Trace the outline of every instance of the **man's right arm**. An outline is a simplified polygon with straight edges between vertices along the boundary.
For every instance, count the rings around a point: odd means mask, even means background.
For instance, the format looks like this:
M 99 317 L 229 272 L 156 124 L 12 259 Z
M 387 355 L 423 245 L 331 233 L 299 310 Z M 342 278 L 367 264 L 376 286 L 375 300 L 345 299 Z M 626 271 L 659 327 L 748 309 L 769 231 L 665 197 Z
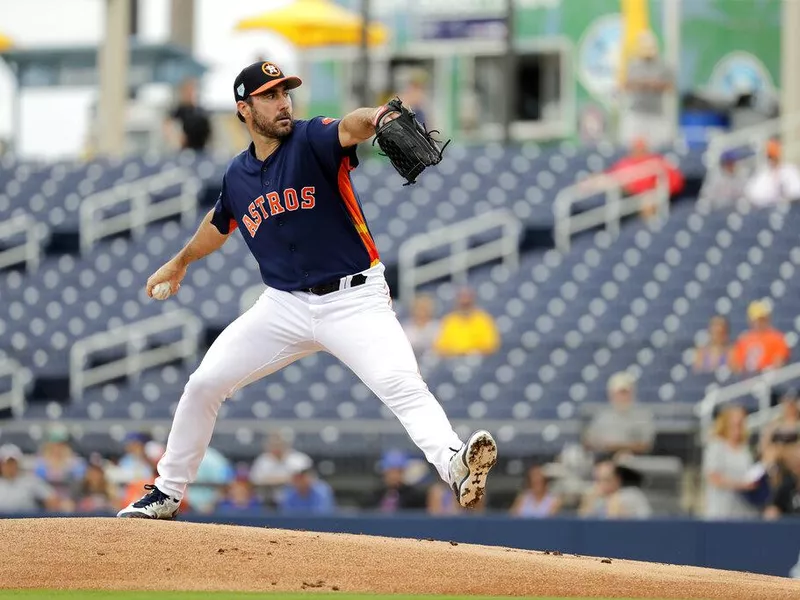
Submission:
M 212 209 L 204 218 L 193 237 L 178 254 L 159 269 L 148 279 L 146 289 L 148 296 L 152 297 L 153 288 L 158 284 L 166 282 L 170 283 L 170 296 L 177 292 L 190 264 L 212 253 L 221 247 L 236 228 L 231 228 L 227 234 L 222 234 L 211 221 L 216 210 Z

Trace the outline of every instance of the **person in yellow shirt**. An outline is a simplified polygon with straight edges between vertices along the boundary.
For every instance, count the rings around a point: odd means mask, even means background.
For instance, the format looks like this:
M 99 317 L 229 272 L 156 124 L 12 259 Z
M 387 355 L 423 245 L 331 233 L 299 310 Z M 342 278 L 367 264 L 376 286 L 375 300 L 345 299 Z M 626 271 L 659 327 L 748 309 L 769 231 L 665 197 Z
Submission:
M 475 305 L 474 293 L 469 288 L 463 288 L 457 295 L 456 310 L 445 316 L 441 324 L 440 332 L 435 344 L 435 349 L 441 356 L 455 356 L 473 354 L 490 354 L 496 352 L 500 345 L 500 337 L 493 318 Z

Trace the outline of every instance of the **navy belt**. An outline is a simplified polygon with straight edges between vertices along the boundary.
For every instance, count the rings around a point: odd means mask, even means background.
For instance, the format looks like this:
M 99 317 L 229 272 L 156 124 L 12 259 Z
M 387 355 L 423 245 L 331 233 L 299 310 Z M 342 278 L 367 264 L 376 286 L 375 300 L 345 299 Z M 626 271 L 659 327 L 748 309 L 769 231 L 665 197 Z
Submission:
M 341 290 L 341 279 L 339 279 L 331 282 L 322 284 L 309 288 L 304 289 L 303 291 L 316 295 L 321 296 L 337 291 Z M 362 274 L 357 274 L 352 276 L 349 287 L 356 287 L 362 285 L 367 281 L 367 277 Z

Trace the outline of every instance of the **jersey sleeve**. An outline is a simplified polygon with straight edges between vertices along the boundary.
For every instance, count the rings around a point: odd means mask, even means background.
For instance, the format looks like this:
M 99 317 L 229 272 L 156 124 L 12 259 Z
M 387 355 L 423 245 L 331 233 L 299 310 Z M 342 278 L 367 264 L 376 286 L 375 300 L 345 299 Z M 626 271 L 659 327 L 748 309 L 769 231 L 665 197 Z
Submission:
M 355 146 L 345 148 L 340 145 L 338 129 L 341 120 L 324 117 L 315 117 L 307 122 L 306 131 L 307 140 L 317 160 L 327 169 L 333 172 L 338 172 L 343 160 L 348 157 L 350 169 L 356 168 L 358 161 Z
M 229 201 L 227 197 L 225 178 L 223 176 L 222 188 L 218 198 L 214 207 L 214 211 L 210 222 L 218 229 L 221 234 L 226 235 L 232 232 L 238 225 L 237 221 L 229 208 Z

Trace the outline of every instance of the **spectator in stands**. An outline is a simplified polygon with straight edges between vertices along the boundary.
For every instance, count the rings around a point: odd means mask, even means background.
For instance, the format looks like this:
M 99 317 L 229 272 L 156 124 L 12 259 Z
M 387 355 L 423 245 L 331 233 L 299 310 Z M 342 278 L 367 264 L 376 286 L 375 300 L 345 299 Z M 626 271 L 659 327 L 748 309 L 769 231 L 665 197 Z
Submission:
M 540 465 L 533 465 L 528 470 L 526 476 L 526 485 L 524 490 L 520 492 L 512 506 L 509 512 L 514 516 L 528 518 L 544 518 L 554 515 L 559 512 L 561 505 L 560 499 L 549 491 L 549 483 L 543 469 Z
M 41 447 L 34 465 L 34 474 L 53 486 L 59 496 L 64 503 L 69 502 L 73 496 L 84 476 L 86 468 L 85 460 L 75 454 L 69 443 L 69 435 L 65 428 L 54 428 L 49 431 L 45 442 Z
M 723 409 L 716 419 L 712 438 L 705 449 L 703 459 L 703 472 L 706 485 L 704 516 L 709 519 L 740 519 L 755 518 L 758 514 L 756 507 L 748 501 L 745 493 L 756 490 L 757 484 L 751 474 L 756 463 L 748 446 L 748 436 L 745 425 L 746 411 L 740 406 L 730 406 Z
M 410 318 L 402 325 L 416 355 L 420 357 L 432 350 L 439 334 L 440 325 L 438 320 L 434 319 L 435 305 L 433 298 L 425 293 L 414 298 L 410 312 Z
M 242 511 L 255 510 L 262 507 L 262 503 L 256 494 L 250 481 L 246 477 L 238 476 L 228 485 L 223 498 L 217 503 L 217 510 L 222 511 Z
M 441 355 L 449 357 L 474 354 L 491 354 L 497 351 L 500 345 L 500 336 L 493 318 L 487 313 L 476 306 L 474 292 L 468 288 L 463 288 L 458 292 L 456 309 L 443 318 L 440 332 L 435 344 L 435 350 Z
M 782 367 L 788 362 L 790 355 L 790 350 L 783 334 L 771 325 L 772 306 L 768 300 L 753 301 L 748 307 L 747 314 L 751 329 L 739 336 L 730 356 L 729 365 L 733 372 L 751 374 Z
M 408 83 L 398 95 L 402 102 L 415 112 L 416 117 L 419 122 L 425 124 L 430 130 L 433 126 L 429 119 L 428 109 L 427 95 L 425 87 L 426 76 L 424 72 L 414 73 L 408 80 Z
M 800 444 L 796 443 L 787 448 L 782 461 L 784 467 L 780 483 L 775 491 L 763 516 L 769 519 L 775 519 L 785 516 L 800 517 Z
M 206 452 L 197 472 L 196 483 L 193 487 L 189 502 L 190 507 L 197 512 L 206 513 L 212 512 L 217 502 L 221 490 L 234 479 L 235 473 L 230 461 L 217 449 L 209 447 Z
M 620 137 L 623 144 L 630 145 L 635 140 L 642 138 L 646 139 L 649 146 L 657 148 L 670 143 L 673 136 L 673 123 L 667 111 L 667 97 L 674 87 L 674 76 L 672 70 L 659 56 L 657 40 L 654 34 L 649 30 L 641 33 L 637 41 L 636 54 L 627 64 L 624 75 L 623 92 L 624 108 L 621 112 Z
M 722 154 L 720 158 L 720 170 L 710 171 L 704 182 L 700 192 L 699 205 L 712 209 L 724 208 L 733 206 L 736 201 L 743 197 L 747 179 L 743 172 L 738 167 L 737 158 L 734 152 L 730 151 Z
M 441 482 L 437 482 L 429 487 L 426 499 L 426 510 L 429 515 L 450 515 L 459 514 L 464 511 L 459 504 L 452 490 Z
M 779 450 L 788 445 L 800 443 L 800 398 L 798 398 L 798 389 L 788 389 L 780 396 L 780 403 L 782 411 L 779 417 L 768 424 L 762 429 L 760 440 L 760 449 L 762 454 L 768 454 L 770 449 Z
M 54 489 L 39 477 L 31 473 L 25 473 L 21 471 L 22 452 L 17 446 L 10 444 L 0 446 L 0 513 L 34 513 L 43 508 L 49 511 L 55 511 L 60 510 L 61 506 L 60 500 Z
M 707 343 L 695 349 L 694 364 L 694 371 L 698 373 L 711 373 L 715 371 L 719 368 L 726 365 L 731 348 L 729 333 L 729 325 L 727 320 L 724 316 L 716 315 L 709 322 L 707 333 Z
M 613 519 L 646 519 L 652 515 L 652 509 L 648 500 L 640 488 L 642 477 L 637 471 L 610 461 L 602 461 L 595 466 L 593 487 L 584 495 L 579 508 L 579 515 L 586 517 Z
M 148 441 L 148 435 L 137 432 L 132 432 L 127 434 L 125 441 L 125 453 L 121 458 L 115 470 L 114 478 L 117 482 L 126 483 L 147 479 L 152 475 L 152 466 L 145 454 L 145 445 Z
M 211 137 L 211 121 L 207 112 L 199 105 L 197 97 L 197 81 L 190 79 L 183 82 L 179 91 L 179 101 L 170 113 L 165 125 L 165 134 L 169 142 L 174 146 L 199 152 L 205 149 Z
M 273 432 L 269 437 L 265 445 L 263 453 L 256 458 L 250 472 L 250 481 L 257 486 L 278 486 L 288 483 L 293 472 L 311 467 L 312 461 L 309 456 L 292 448 L 286 439 L 279 432 Z
M 592 420 L 584 434 L 584 443 L 587 448 L 603 456 L 608 457 L 620 453 L 633 453 L 640 454 L 649 452 L 652 448 L 655 436 L 655 428 L 651 412 L 645 408 L 635 405 L 635 378 L 627 372 L 618 372 L 610 377 L 607 384 L 608 395 L 610 406 L 599 411 Z
M 401 510 L 426 508 L 426 498 L 420 491 L 405 482 L 405 471 L 409 461 L 404 452 L 394 450 L 390 450 L 382 456 L 381 465 L 383 483 L 373 496 L 370 506 L 384 513 L 393 513 Z
M 298 469 L 292 476 L 290 483 L 283 488 L 278 496 L 278 510 L 283 514 L 329 514 L 335 511 L 335 504 L 333 492 L 330 486 L 315 475 L 311 466 Z
M 114 511 L 117 504 L 117 495 L 116 490 L 112 483 L 107 479 L 102 458 L 98 456 L 91 457 L 75 503 L 76 509 L 81 512 L 91 512 Z
M 767 143 L 767 164 L 753 175 L 747 183 L 745 190 L 745 195 L 752 204 L 757 207 L 764 207 L 787 201 L 792 201 L 800 199 L 800 170 L 797 166 L 782 161 L 782 151 L 780 143 L 774 139 Z

